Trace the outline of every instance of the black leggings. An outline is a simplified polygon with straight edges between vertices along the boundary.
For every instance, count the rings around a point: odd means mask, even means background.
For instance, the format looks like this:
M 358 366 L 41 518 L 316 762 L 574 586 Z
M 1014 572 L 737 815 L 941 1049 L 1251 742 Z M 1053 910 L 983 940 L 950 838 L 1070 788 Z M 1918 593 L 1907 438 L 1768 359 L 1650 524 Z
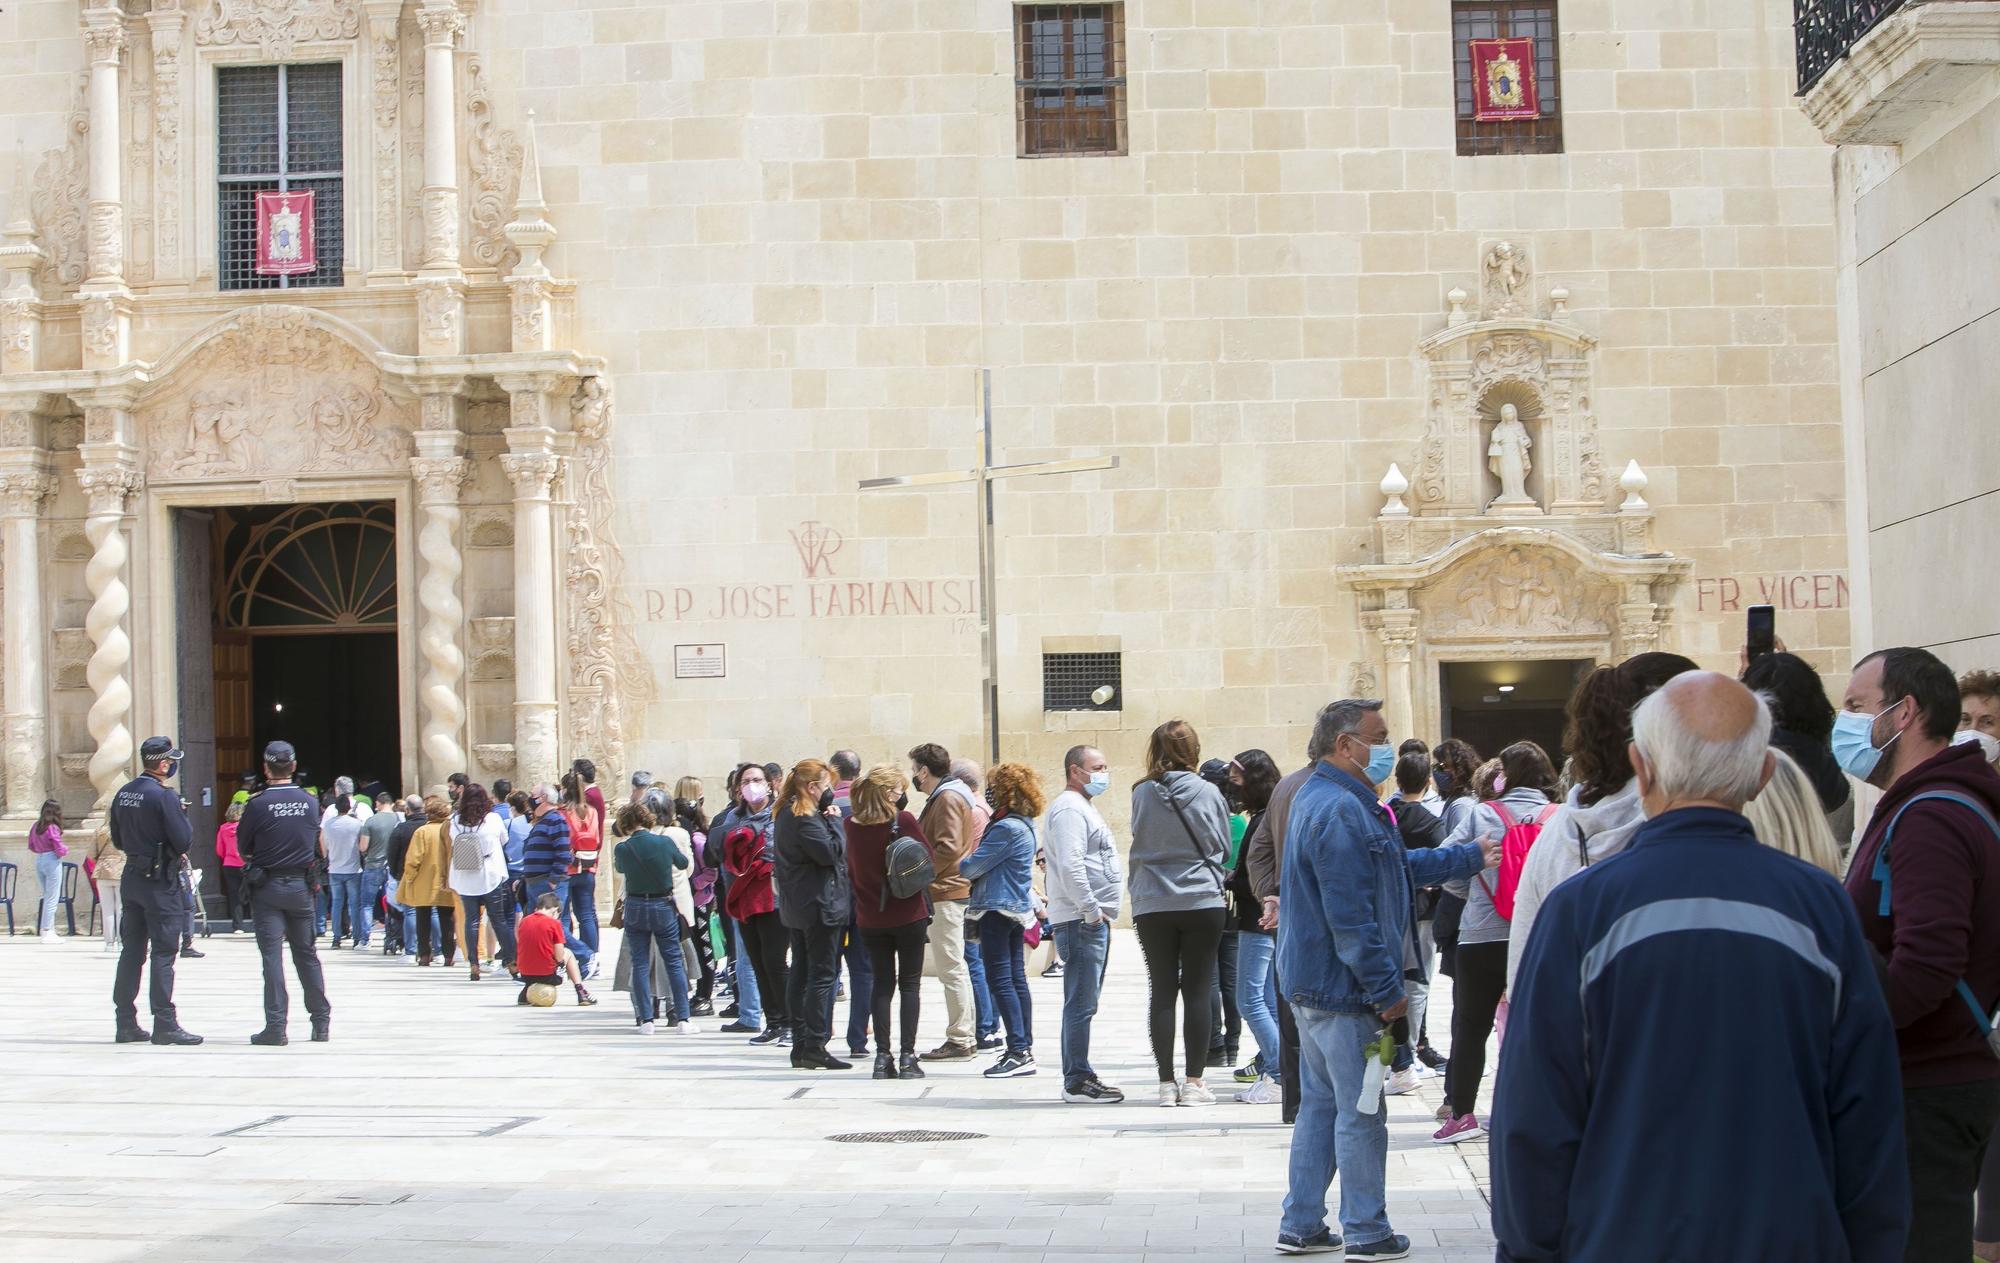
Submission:
M 754 972 L 764 1012 L 767 1030 L 790 1029 L 793 1020 L 788 1013 L 789 971 L 787 967 L 787 951 L 791 936 L 776 911 L 751 916 L 739 922 L 745 950 Z M 806 962 L 800 961 L 798 965 L 803 968 Z
M 438 946 L 444 957 L 444 963 L 450 965 L 455 961 L 457 947 L 455 911 L 446 905 L 433 908 L 415 907 L 419 957 L 429 958 L 432 954 L 431 928 L 431 911 L 436 913 L 440 942 Z
M 1177 994 L 1182 1004 L 1186 1077 L 1199 1080 L 1206 1067 L 1212 1029 L 1210 995 L 1225 918 L 1225 909 L 1219 908 L 1149 913 L 1134 918 L 1149 977 L 1149 1035 L 1160 1082 L 1174 1082 L 1174 1011 Z
M 1226 929 L 1218 944 L 1216 980 L 1211 986 L 1210 999 L 1211 1029 L 1211 1052 L 1224 1051 L 1232 1059 L 1237 1056 L 1242 1026 L 1242 1021 L 1236 998 L 1239 930 Z
M 915 1052 L 920 1010 L 920 1000 L 929 918 L 889 930 L 865 929 L 858 933 L 868 953 L 873 980 L 872 1017 L 878 1054 L 889 1054 L 888 1038 L 893 997 L 900 997 L 899 1028 L 901 1054 L 909 1055 Z
M 1444 1090 L 1454 1116 L 1473 1114 L 1486 1060 L 1486 1044 L 1493 1030 L 1497 1006 L 1505 990 L 1508 942 L 1458 944 L 1453 989 L 1452 1040 Z
M 695 923 L 692 927 L 684 927 L 684 934 L 693 942 L 699 974 L 693 997 L 697 1002 L 707 1002 L 711 999 L 715 976 L 715 960 L 709 935 L 710 909 L 697 908 Z

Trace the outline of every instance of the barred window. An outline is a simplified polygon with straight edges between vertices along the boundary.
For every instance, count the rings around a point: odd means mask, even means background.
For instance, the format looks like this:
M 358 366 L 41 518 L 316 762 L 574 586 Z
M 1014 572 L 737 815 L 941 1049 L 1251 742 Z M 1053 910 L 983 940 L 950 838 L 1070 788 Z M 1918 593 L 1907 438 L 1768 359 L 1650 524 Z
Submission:
M 1559 153 L 1563 152 L 1557 17 L 1555 3 L 1519 3 L 1490 0 L 1455 0 L 1452 7 L 1456 94 L 1457 153 L 1461 156 Z M 1476 120 L 1471 40 L 1493 38 L 1532 38 L 1534 42 L 1534 72 L 1540 117 L 1505 121 Z
M 1114 711 L 1122 708 L 1122 653 L 1114 652 L 1044 652 L 1043 657 L 1044 711 Z
M 1123 3 L 1072 5 L 1022 5 L 1015 8 L 1017 44 L 1017 105 L 1020 157 L 1126 153 L 1127 149 Z
M 343 280 L 343 169 L 342 68 L 338 62 L 295 65 L 222 67 L 217 70 L 218 285 L 223 291 L 340 286 Z M 256 194 L 260 192 L 313 191 L 317 267 L 312 273 L 294 276 L 260 276 L 256 271 Z

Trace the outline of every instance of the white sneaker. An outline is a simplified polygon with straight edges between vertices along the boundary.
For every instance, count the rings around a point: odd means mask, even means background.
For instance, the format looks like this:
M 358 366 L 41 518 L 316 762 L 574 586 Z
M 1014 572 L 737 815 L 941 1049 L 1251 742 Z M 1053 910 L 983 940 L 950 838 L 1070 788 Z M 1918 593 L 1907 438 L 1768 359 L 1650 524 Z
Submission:
M 1282 1102 L 1282 1093 L 1281 1086 L 1271 1075 L 1262 1075 L 1251 1087 L 1235 1095 L 1235 1100 L 1240 1103 L 1255 1105 L 1278 1104 Z
M 1172 1108 L 1180 1104 L 1178 1084 L 1171 1082 L 1163 1082 L 1159 1084 L 1158 1101 L 1159 1106 Z
M 593 955 L 588 970 L 583 974 L 584 980 L 594 980 L 599 977 L 600 965 L 598 958 Z
M 690 1020 L 685 1020 L 672 1024 L 671 1029 L 675 1035 L 688 1036 L 700 1033 L 700 1027 Z
M 1203 1084 L 1189 1080 L 1181 1083 L 1179 1091 L 1179 1105 L 1189 1107 L 1211 1106 L 1217 1103 L 1217 1097 Z
M 1389 1075 L 1385 1081 L 1384 1090 L 1387 1095 L 1402 1095 L 1415 1091 L 1419 1083 L 1419 1078 L 1414 1069 L 1407 1068 Z
M 652 1021 L 636 1024 L 636 1033 L 643 1036 L 652 1036 L 655 1032 L 655 1025 Z

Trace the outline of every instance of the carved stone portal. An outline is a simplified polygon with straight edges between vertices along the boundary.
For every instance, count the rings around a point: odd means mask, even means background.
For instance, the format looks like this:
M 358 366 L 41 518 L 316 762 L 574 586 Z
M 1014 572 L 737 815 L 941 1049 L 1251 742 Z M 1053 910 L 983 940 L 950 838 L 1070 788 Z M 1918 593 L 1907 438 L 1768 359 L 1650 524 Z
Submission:
M 412 405 L 389 396 L 367 356 L 298 307 L 247 308 L 205 339 L 140 409 L 141 434 L 146 436 L 149 476 L 157 481 L 342 472 L 388 472 L 406 469 L 414 420 Z

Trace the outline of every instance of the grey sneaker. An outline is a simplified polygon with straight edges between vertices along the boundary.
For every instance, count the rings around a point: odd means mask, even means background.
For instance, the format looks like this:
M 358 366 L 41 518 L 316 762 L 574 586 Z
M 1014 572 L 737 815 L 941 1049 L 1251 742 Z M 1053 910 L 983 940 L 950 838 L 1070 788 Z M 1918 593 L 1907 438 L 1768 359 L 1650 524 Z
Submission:
M 1343 1250 L 1343 1239 L 1329 1228 L 1324 1228 L 1304 1238 L 1282 1233 L 1278 1237 L 1276 1251 L 1281 1254 L 1294 1255 L 1329 1253 L 1337 1253 Z
M 1408 1258 L 1412 1245 L 1407 1237 L 1393 1234 L 1388 1238 L 1369 1244 L 1348 1246 L 1346 1256 L 1348 1260 L 1396 1260 Z

